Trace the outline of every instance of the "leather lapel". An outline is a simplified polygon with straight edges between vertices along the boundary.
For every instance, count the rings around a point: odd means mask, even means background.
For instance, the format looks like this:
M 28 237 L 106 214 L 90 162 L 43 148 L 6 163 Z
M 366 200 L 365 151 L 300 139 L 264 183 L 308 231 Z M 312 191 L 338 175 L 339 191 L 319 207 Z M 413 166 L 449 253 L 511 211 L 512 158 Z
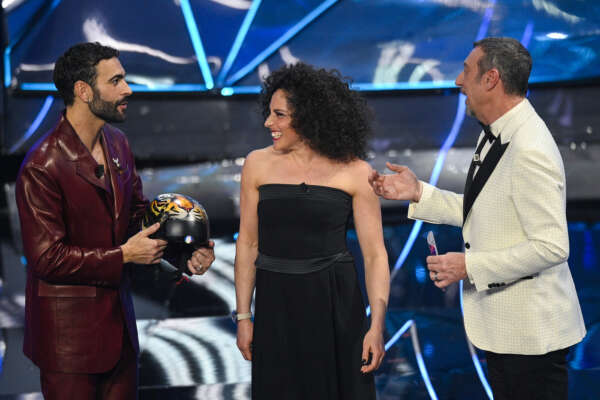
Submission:
M 74 163 L 76 172 L 80 176 L 85 180 L 96 187 L 106 191 L 105 183 L 103 178 L 97 178 L 95 174 L 95 168 L 97 164 L 88 150 L 82 142 L 67 119 L 65 118 L 63 113 L 56 129 L 59 133 L 58 138 L 58 144 L 68 159 Z
M 90 160 L 80 159 L 75 162 L 76 168 L 76 173 L 91 184 L 101 189 L 106 192 L 106 188 L 104 184 L 104 178 L 97 178 L 95 174 L 95 163 Z
M 491 147 L 473 180 L 473 175 L 474 165 L 471 166 L 467 179 L 463 201 L 463 226 L 474 202 L 494 170 L 509 144 L 509 142 L 502 144 L 500 134 Z
M 110 178 L 113 194 L 113 203 L 115 219 L 116 221 L 119 217 L 123 205 L 123 186 L 122 175 L 123 171 L 121 165 L 123 161 L 119 154 L 113 145 L 111 136 L 103 127 L 102 129 L 103 140 L 105 145 L 105 151 L 106 163 L 110 173 Z

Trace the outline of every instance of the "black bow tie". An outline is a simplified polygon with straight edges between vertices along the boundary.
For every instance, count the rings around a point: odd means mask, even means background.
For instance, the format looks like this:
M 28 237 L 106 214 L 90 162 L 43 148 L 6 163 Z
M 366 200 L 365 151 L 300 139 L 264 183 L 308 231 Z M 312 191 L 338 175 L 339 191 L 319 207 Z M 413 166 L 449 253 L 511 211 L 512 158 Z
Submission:
M 494 143 L 493 142 L 496 138 L 492 133 L 489 125 L 485 125 L 481 123 L 480 124 L 481 126 L 484 131 L 485 137 L 484 139 L 487 139 L 490 143 Z

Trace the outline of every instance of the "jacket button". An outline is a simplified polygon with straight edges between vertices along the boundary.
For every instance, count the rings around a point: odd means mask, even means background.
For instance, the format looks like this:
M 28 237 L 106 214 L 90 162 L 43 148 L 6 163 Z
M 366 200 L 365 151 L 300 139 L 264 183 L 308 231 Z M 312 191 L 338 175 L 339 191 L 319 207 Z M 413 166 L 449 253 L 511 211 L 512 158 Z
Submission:
M 465 244 L 465 248 L 468 249 L 470 249 L 470 245 L 467 241 Z

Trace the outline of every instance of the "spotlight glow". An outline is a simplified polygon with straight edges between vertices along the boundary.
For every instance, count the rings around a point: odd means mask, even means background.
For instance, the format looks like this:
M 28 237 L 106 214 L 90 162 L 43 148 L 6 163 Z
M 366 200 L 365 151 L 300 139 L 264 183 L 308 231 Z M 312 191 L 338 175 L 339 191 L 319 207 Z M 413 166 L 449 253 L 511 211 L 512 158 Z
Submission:
M 559 32 L 553 32 L 546 34 L 546 36 L 551 39 L 562 40 L 567 38 L 568 36 L 569 35 Z

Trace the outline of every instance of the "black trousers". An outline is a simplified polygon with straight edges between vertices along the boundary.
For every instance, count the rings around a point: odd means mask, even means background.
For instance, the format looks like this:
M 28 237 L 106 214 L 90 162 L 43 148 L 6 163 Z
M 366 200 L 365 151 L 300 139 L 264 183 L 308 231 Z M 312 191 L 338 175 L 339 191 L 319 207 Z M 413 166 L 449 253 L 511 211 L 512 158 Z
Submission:
M 567 348 L 540 355 L 529 355 L 501 354 L 490 352 L 486 352 L 488 376 L 495 400 L 542 400 L 555 399 L 566 400 L 568 396 L 568 374 L 566 356 L 571 348 Z

